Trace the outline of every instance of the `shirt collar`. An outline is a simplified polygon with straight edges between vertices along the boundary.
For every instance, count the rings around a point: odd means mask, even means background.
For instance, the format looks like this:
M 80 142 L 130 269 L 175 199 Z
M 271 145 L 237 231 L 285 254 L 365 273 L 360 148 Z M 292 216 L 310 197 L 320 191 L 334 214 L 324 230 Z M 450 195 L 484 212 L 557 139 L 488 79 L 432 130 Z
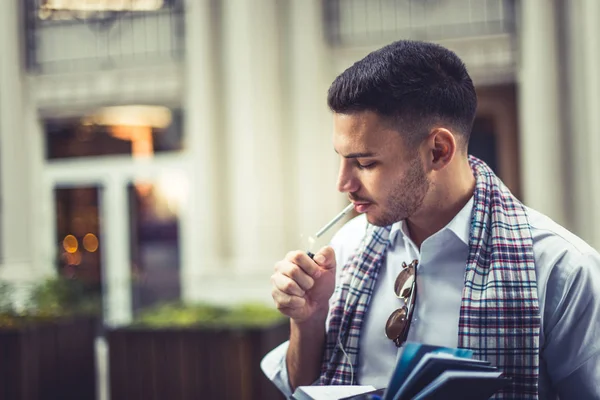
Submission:
M 471 219 L 473 209 L 474 199 L 472 196 L 465 205 L 445 227 L 440 231 L 449 230 L 455 234 L 462 242 L 468 246 L 470 237 Z M 404 237 L 408 237 L 408 230 L 404 219 L 393 224 L 390 231 L 390 240 L 393 244 L 399 234 Z

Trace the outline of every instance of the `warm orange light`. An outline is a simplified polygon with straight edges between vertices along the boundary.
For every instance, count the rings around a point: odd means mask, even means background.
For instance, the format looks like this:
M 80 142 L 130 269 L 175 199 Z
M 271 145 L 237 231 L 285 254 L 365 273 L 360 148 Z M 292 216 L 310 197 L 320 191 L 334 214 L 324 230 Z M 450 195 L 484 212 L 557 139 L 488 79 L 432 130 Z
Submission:
M 141 105 L 130 105 L 124 106 L 104 107 L 82 119 L 82 124 L 92 124 L 110 127 L 109 131 L 112 136 L 124 140 L 131 141 L 132 145 L 132 156 L 135 158 L 149 158 L 154 154 L 153 131 L 154 128 L 163 129 L 167 128 L 172 122 L 172 113 L 168 108 L 159 106 Z
M 83 245 L 85 249 L 87 251 L 92 253 L 97 251 L 98 247 L 98 239 L 94 234 L 90 233 L 89 233 L 84 236 L 83 241 Z
M 81 264 L 82 258 L 82 253 L 78 251 L 74 253 L 67 253 L 65 258 L 67 262 L 68 265 L 72 265 L 76 266 Z
M 71 235 L 67 235 L 63 240 L 63 247 L 66 252 L 71 253 L 75 253 L 78 249 L 78 242 L 75 236 Z
M 131 0 L 127 1 L 119 0 L 96 0 L 92 1 L 70 0 L 44 0 L 40 8 L 52 10 L 62 10 L 101 11 L 151 11 L 160 9 L 164 4 L 164 0 Z
M 152 128 L 149 126 L 138 126 L 116 125 L 111 127 L 111 135 L 123 140 L 130 140 L 132 143 L 132 156 L 136 158 L 139 157 L 151 157 L 154 152 L 153 145 Z
M 142 182 L 136 182 L 134 186 L 139 196 L 145 198 L 151 195 L 153 190 L 153 185 L 152 183 Z
M 166 107 L 142 105 L 129 105 L 125 106 L 105 107 L 98 110 L 92 115 L 89 116 L 96 125 L 109 126 L 113 126 L 117 125 L 124 126 L 128 126 L 149 127 L 163 129 L 167 128 L 172 123 L 172 112 Z

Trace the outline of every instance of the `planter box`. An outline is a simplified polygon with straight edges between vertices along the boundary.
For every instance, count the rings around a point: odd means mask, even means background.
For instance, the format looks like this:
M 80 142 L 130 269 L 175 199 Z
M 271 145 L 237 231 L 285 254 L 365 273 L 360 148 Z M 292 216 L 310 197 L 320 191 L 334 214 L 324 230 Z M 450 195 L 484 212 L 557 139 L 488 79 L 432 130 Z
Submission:
M 221 399 L 254 400 L 283 399 L 282 395 L 260 370 L 260 361 L 264 355 L 289 337 L 289 323 L 286 321 L 275 326 L 263 328 L 239 329 L 179 328 L 156 329 L 144 328 L 118 328 L 107 331 L 109 351 L 110 400 L 163 399 L 175 400 L 182 399 Z
M 96 320 L 92 318 L 75 318 L 45 322 L 18 328 L 0 328 L 0 399 L 6 400 L 77 399 L 95 399 L 96 393 L 95 339 L 96 327 Z

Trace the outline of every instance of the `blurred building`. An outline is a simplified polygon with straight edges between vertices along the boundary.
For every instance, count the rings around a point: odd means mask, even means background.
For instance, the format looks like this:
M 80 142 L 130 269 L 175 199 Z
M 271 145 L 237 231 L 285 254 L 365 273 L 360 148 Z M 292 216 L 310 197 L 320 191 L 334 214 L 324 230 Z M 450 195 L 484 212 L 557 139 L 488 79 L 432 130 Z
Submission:
M 594 130 L 600 123 L 599 36 L 600 3 L 595 0 L 478 0 L 127 0 L 3 0 L 0 16 L 0 278 L 26 283 L 56 273 L 88 280 L 105 293 L 105 320 L 112 324 L 127 323 L 137 310 L 157 302 L 176 299 L 231 302 L 249 299 L 269 300 L 271 265 L 290 249 L 308 246 L 307 237 L 345 206 L 345 197 L 335 192 L 337 158 L 330 145 L 331 122 L 325 99 L 327 88 L 336 75 L 370 51 L 401 37 L 436 41 L 456 51 L 466 63 L 477 85 L 480 105 L 472 137 L 471 152 L 485 159 L 519 197 L 599 247 L 600 223 L 594 204 L 600 201 L 600 179 L 594 159 L 600 137 Z

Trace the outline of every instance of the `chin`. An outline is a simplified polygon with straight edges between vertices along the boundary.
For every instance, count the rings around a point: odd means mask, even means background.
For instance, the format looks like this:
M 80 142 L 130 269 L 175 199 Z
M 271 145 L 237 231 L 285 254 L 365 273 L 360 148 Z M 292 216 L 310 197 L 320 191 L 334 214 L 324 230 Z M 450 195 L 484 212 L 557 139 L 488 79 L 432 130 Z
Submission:
M 368 222 L 373 225 L 383 227 L 388 225 L 390 224 L 386 223 L 387 221 L 377 217 L 378 216 L 371 215 L 367 213 L 366 217 Z
M 401 220 L 405 219 L 405 217 L 399 218 L 394 217 L 389 215 L 377 215 L 367 212 L 366 215 L 367 221 L 371 224 L 376 226 L 383 227 L 391 225 Z

